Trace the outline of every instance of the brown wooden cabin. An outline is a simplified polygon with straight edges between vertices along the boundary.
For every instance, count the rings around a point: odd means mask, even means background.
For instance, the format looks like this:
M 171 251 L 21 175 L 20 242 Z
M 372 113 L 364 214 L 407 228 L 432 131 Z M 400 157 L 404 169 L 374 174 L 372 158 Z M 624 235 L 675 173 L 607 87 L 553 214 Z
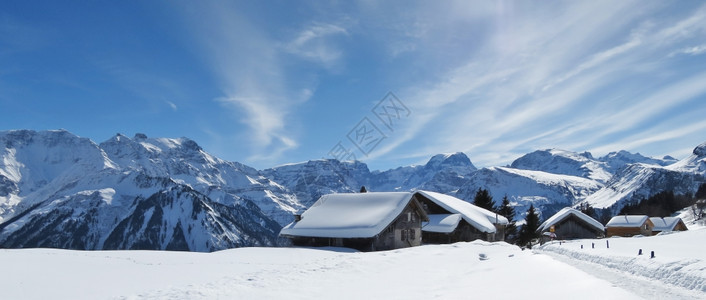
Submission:
M 559 239 L 563 240 L 574 239 L 591 239 L 604 237 L 605 233 L 605 227 L 598 221 L 576 209 L 567 206 L 549 218 L 539 226 L 537 231 L 542 234 L 542 242 L 547 242 L 548 239 Z
M 652 234 L 654 235 L 662 232 L 683 231 L 689 230 L 681 218 L 677 217 L 651 217 L 650 220 L 654 225 L 652 229 Z
M 629 237 L 638 235 L 651 236 L 654 225 L 648 216 L 642 215 L 620 215 L 612 218 L 606 225 L 606 236 L 609 237 L 616 236 Z

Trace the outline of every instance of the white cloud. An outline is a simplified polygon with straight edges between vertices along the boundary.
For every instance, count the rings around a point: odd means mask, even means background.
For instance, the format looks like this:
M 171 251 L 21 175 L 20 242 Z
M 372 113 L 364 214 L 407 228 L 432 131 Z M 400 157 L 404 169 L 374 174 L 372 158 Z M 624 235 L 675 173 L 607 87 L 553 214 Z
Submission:
M 702 74 L 684 74 L 659 71 L 676 67 L 660 59 L 676 45 L 704 38 L 706 19 L 704 8 L 686 12 L 670 19 L 652 18 L 651 14 L 665 8 L 659 3 L 644 5 L 641 10 L 634 10 L 635 2 L 569 2 L 550 10 L 517 8 L 513 13 L 497 11 L 496 22 L 512 24 L 488 29 L 494 36 L 477 51 L 467 54 L 466 63 L 449 71 L 435 83 L 411 87 L 399 93 L 415 114 L 414 120 L 397 135 L 391 137 L 371 158 L 380 158 L 404 148 L 399 156 L 418 157 L 452 150 L 470 152 L 473 160 L 494 165 L 507 163 L 508 155 L 501 156 L 496 153 L 521 152 L 534 147 L 572 147 L 599 149 L 602 144 L 614 145 L 652 120 L 672 117 L 662 115 L 666 111 L 676 109 L 706 94 L 706 76 Z M 642 138 L 632 146 L 646 145 L 678 134 L 679 130 L 662 129 L 649 137 Z M 455 27 L 451 32 L 429 32 L 426 36 L 442 36 L 461 32 Z M 687 48 L 691 54 L 706 51 L 698 47 Z M 640 82 L 640 77 L 650 77 L 656 83 Z M 702 125 L 682 128 L 691 133 Z
M 706 44 L 702 45 L 683 48 L 673 52 L 668 56 L 672 57 L 678 54 L 699 55 L 706 53 Z
M 250 22 L 247 16 L 234 7 L 223 3 L 216 5 L 203 4 L 196 10 L 192 7 L 185 7 L 183 13 L 190 23 L 193 36 L 198 43 L 198 47 L 219 80 L 224 96 L 214 100 L 235 112 L 233 118 L 250 129 L 243 135 L 248 136 L 248 143 L 238 143 L 249 147 L 252 154 L 247 161 L 273 161 L 287 151 L 296 148 L 298 144 L 289 130 L 287 124 L 295 105 L 311 97 L 311 89 L 298 90 L 290 88 L 281 62 L 278 48 L 279 42 L 270 38 L 267 33 Z
M 302 30 L 290 41 L 284 45 L 285 51 L 299 56 L 310 61 L 320 64 L 327 68 L 333 67 L 339 60 L 344 53 L 330 41 L 331 38 L 340 35 L 347 35 L 348 33 L 346 29 L 338 25 L 333 24 L 313 23 Z
M 178 109 L 177 105 L 174 103 L 170 101 L 166 100 L 165 99 L 165 103 L 174 111 L 177 111 Z

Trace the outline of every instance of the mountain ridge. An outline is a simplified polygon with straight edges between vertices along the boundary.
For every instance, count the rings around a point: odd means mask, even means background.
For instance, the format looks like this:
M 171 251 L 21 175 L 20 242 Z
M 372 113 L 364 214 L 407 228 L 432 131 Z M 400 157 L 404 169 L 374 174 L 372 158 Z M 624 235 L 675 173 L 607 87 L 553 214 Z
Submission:
M 514 219 L 521 219 L 526 208 L 533 204 L 545 216 L 567 206 L 576 206 L 584 203 L 614 211 L 627 202 L 670 187 L 677 192 L 688 191 L 703 181 L 706 174 L 706 143 L 697 146 L 690 157 L 677 161 L 670 157 L 659 159 L 623 151 L 613 152 L 596 159 L 588 152 L 580 153 L 558 149 L 537 150 L 520 157 L 507 167 L 476 168 L 467 155 L 461 152 L 433 155 L 425 165 L 404 166 L 382 171 L 371 171 L 364 162 L 323 159 L 282 165 L 261 170 L 236 162 L 225 161 L 208 153 L 193 140 L 186 138 L 152 138 L 140 133 L 131 138 L 120 133 L 99 144 L 64 130 L 44 131 L 17 130 L 0 132 L 0 247 L 49 247 L 79 249 L 135 249 L 209 251 L 246 246 L 276 246 L 279 229 L 293 220 L 294 213 L 307 208 L 323 194 L 357 192 L 363 185 L 370 191 L 405 191 L 423 189 L 446 193 L 471 202 L 478 188 L 489 189 L 497 204 L 506 194 L 518 213 Z

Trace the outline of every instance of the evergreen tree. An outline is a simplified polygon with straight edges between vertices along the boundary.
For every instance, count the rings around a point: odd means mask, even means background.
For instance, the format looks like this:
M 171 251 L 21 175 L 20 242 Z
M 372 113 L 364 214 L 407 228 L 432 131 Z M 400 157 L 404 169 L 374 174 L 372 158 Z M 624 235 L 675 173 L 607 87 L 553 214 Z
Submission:
M 474 198 L 473 204 L 479 207 L 495 212 L 497 211 L 495 207 L 494 208 L 494 203 L 492 197 L 487 190 L 479 188 Z
M 695 195 L 693 196 L 697 199 L 696 200 L 706 199 L 706 183 L 704 183 L 700 185 Z
M 505 229 L 505 242 L 512 243 L 516 239 L 517 235 L 517 228 L 514 220 L 515 214 L 514 207 L 511 206 L 506 194 L 502 200 L 501 206 L 498 211 L 499 214 L 507 218 L 509 222 Z
M 525 224 L 520 231 L 518 243 L 521 246 L 527 245 L 534 239 L 539 237 L 539 234 L 536 232 L 540 224 L 539 216 L 535 209 L 532 203 L 529 209 L 528 208 L 527 214 L 525 218 Z
M 586 203 L 582 203 L 580 206 L 580 211 L 585 214 L 595 219 L 598 219 L 598 215 L 597 215 L 595 210 L 590 204 Z

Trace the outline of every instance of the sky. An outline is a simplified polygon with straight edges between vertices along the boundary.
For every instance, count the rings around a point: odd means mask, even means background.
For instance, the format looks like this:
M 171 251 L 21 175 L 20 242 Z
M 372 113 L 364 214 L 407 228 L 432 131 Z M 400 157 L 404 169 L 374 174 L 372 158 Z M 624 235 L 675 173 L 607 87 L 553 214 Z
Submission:
M 550 148 L 591 152 L 597 157 L 620 149 L 656 157 L 667 155 L 682 159 L 706 139 L 706 4 L 699 1 L 214 1 L 7 1 L 0 2 L 0 130 L 25 129 L 63 129 L 100 143 L 119 133 L 130 136 L 140 132 L 152 137 L 189 137 L 214 156 L 262 169 L 282 164 L 323 158 L 356 159 L 367 163 L 370 169 L 383 170 L 403 165 L 422 164 L 437 153 L 465 152 L 477 167 L 506 165 L 527 152 Z

